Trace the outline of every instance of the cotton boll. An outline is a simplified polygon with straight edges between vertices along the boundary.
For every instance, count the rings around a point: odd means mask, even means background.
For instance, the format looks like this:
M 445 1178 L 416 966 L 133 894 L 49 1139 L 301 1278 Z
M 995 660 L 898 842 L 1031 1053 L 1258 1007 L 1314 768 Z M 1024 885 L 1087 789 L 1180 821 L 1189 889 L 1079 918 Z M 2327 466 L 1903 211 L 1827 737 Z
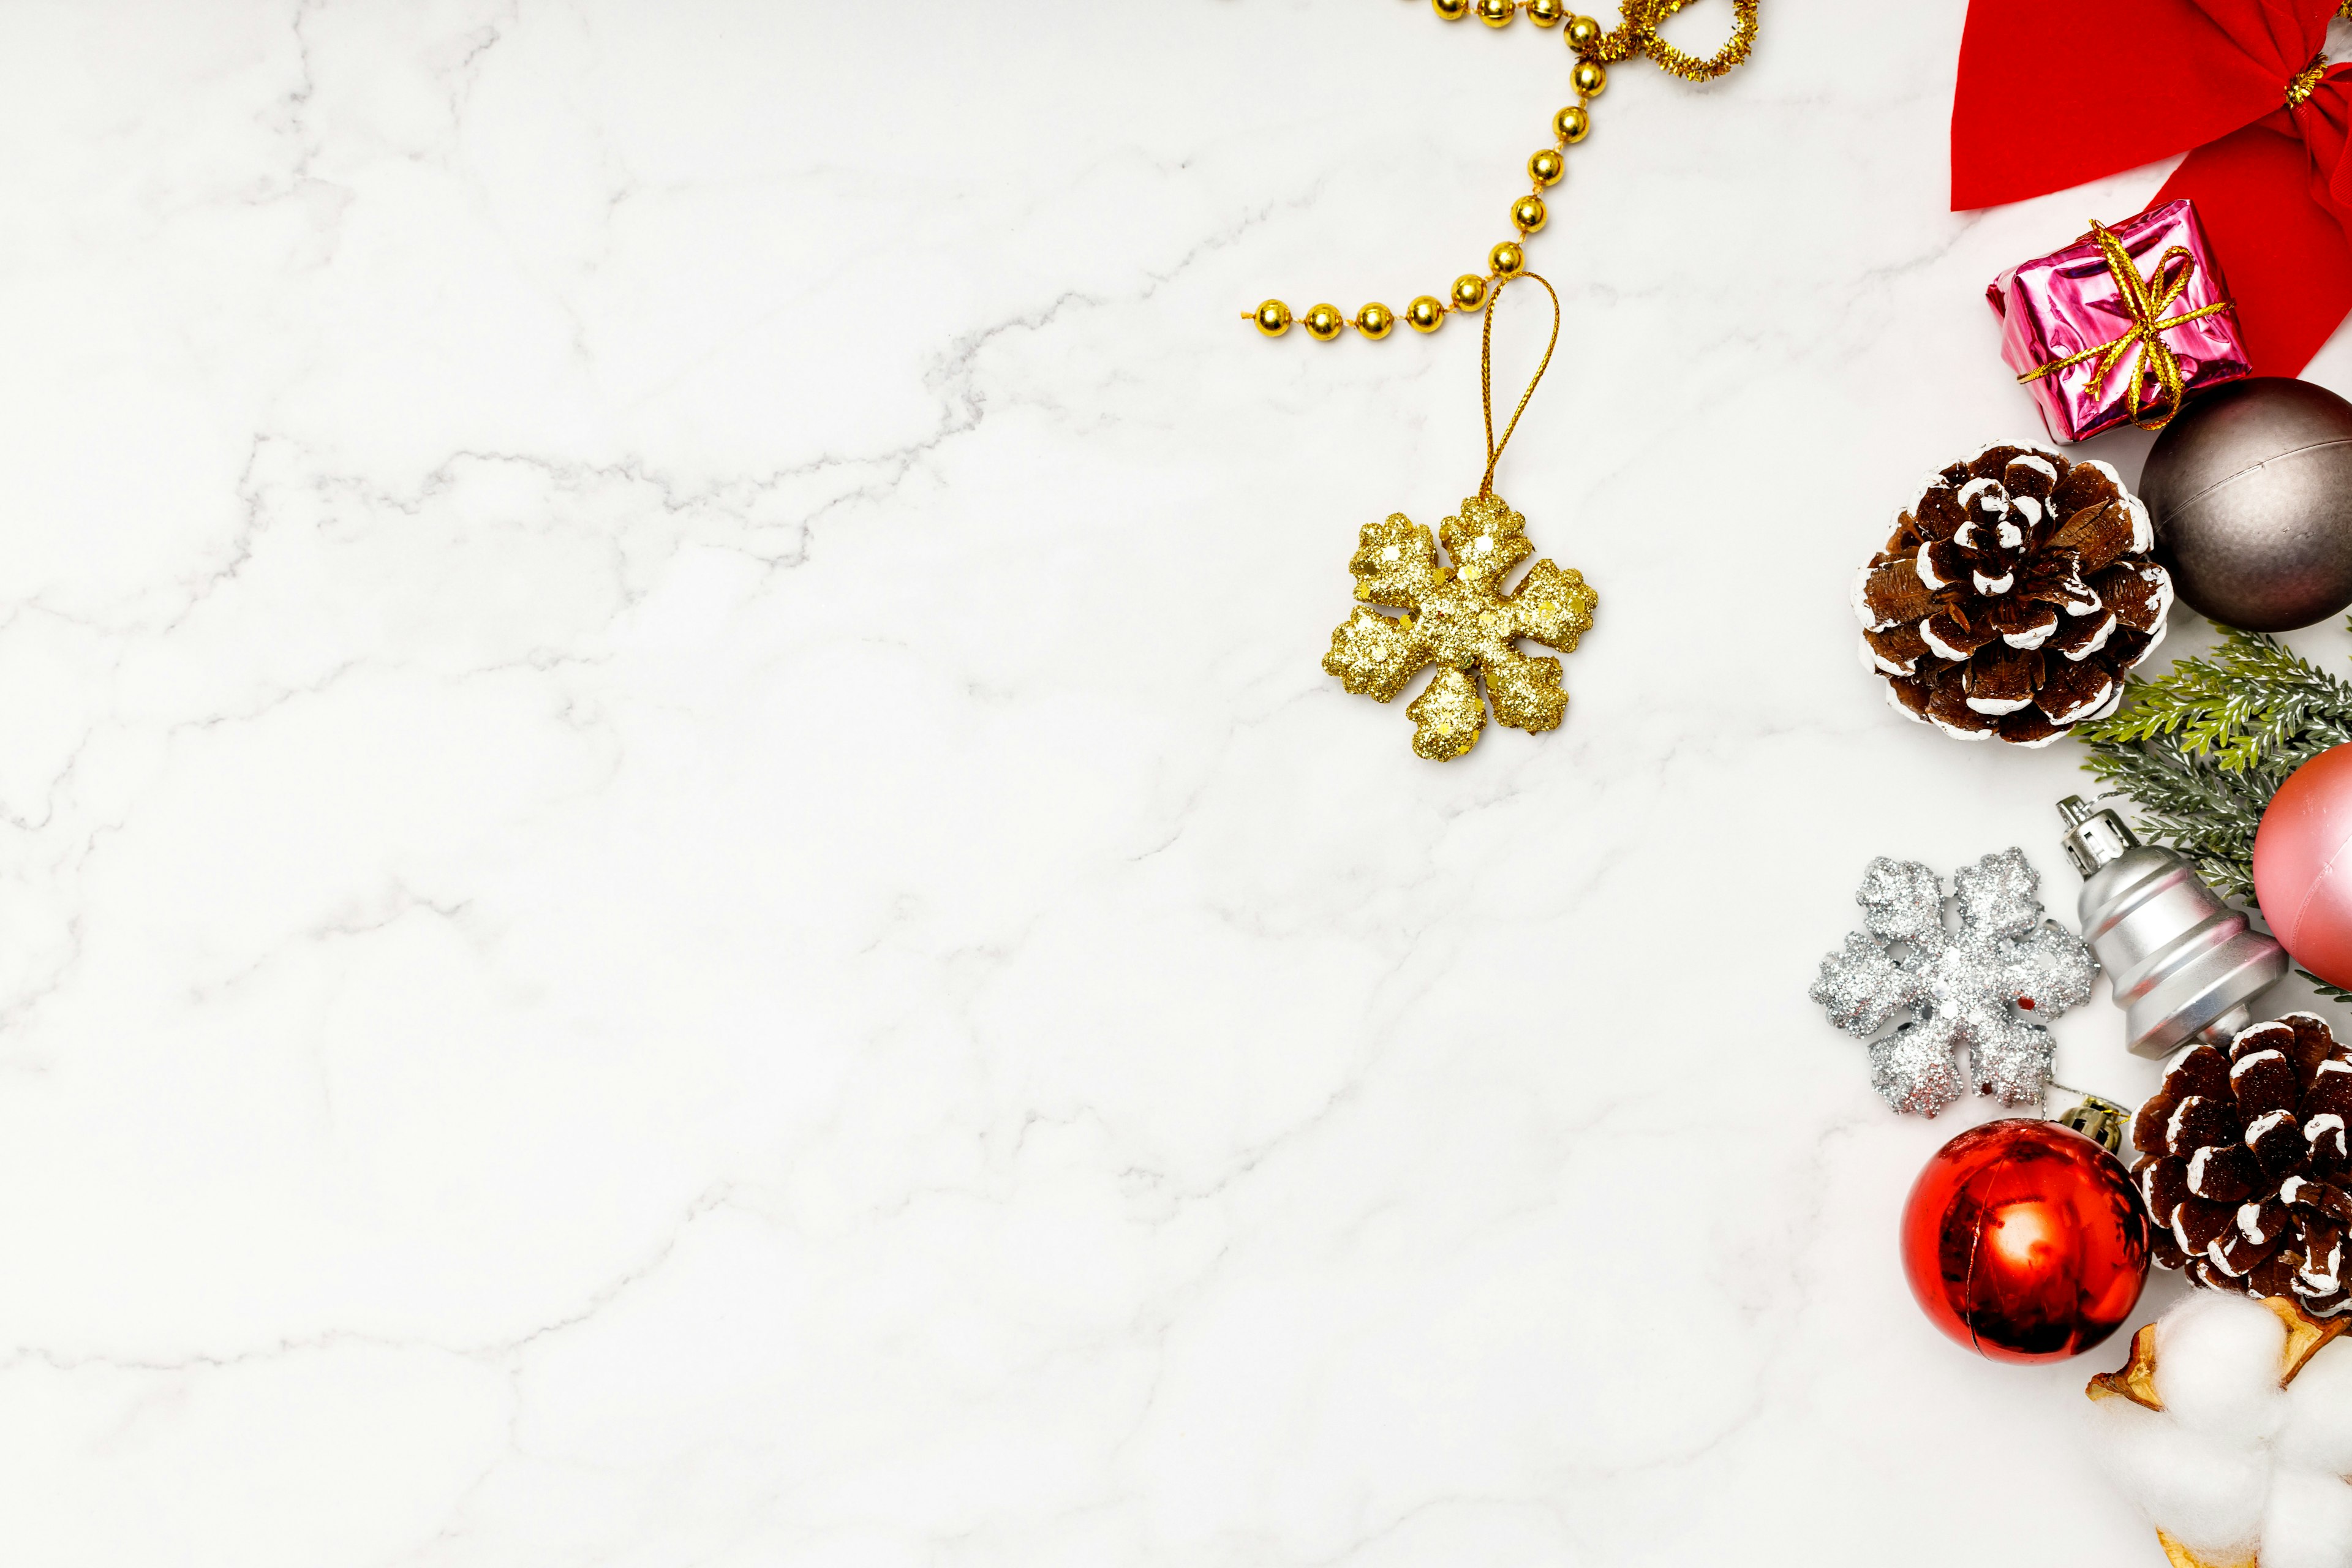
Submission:
M 2253 1443 L 2271 1437 L 2285 1418 L 2287 1405 L 2278 1383 L 2285 1339 L 2284 1324 L 2268 1309 L 2249 1298 L 2210 1291 L 2194 1294 L 2158 1321 L 2157 1343 L 2156 1388 L 2164 1405 L 2181 1424 L 2220 1439 Z
M 2288 1414 L 2275 1442 L 2282 1464 L 2298 1469 L 2352 1478 L 2352 1339 L 2338 1339 L 2315 1353 L 2284 1392 Z M 2339 1489 L 2352 1497 L 2352 1488 L 2338 1483 Z
M 2260 1552 L 2261 1568 L 2352 1568 L 2352 1487 L 2333 1474 L 2282 1468 L 2274 1479 L 2263 1528 Z
M 2250 1553 L 2256 1543 L 2269 1487 L 2269 1460 L 2265 1448 L 2242 1443 L 2221 1443 L 2121 1397 L 2095 1401 L 2091 1407 L 2099 1459 L 2125 1491 L 2157 1525 L 2199 1553 L 2220 1561 Z

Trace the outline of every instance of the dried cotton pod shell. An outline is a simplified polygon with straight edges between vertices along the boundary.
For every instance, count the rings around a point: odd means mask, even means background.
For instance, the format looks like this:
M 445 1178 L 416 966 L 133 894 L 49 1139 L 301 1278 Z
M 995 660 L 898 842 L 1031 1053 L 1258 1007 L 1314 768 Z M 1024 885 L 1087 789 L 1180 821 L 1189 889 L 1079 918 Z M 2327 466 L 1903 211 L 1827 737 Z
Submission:
M 2135 1335 L 2126 1364 L 2088 1382 L 2101 1459 L 2155 1525 L 2158 1541 L 2174 1568 L 2296 1568 L 2352 1554 L 2352 1349 L 2333 1342 L 2352 1328 L 2352 1320 L 2315 1320 L 2287 1299 L 2247 1300 L 2200 1293 L 2184 1300 Z

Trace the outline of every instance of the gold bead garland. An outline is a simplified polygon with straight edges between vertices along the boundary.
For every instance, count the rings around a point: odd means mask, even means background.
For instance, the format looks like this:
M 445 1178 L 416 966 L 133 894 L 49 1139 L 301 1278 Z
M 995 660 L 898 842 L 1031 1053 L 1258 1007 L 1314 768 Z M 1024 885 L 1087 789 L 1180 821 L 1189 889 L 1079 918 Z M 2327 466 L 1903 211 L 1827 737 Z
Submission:
M 1521 240 L 1543 229 L 1549 217 L 1545 194 L 1565 176 L 1567 148 L 1584 140 L 1590 130 L 1589 104 L 1607 89 L 1606 65 L 1643 55 L 1670 74 L 1693 84 L 1717 79 L 1745 61 L 1757 36 L 1759 0 L 1733 0 L 1734 31 L 1727 44 L 1704 60 L 1675 50 L 1658 35 L 1658 26 L 1689 4 L 1689 0 L 1621 0 L 1622 25 L 1608 32 L 1591 16 L 1569 14 L 1565 0 L 1431 0 L 1432 8 L 1442 20 L 1457 21 L 1475 14 L 1490 27 L 1506 27 L 1523 11 L 1538 28 L 1564 26 L 1565 43 L 1579 57 L 1570 77 L 1578 102 L 1561 108 L 1552 119 L 1555 146 L 1538 150 L 1526 163 L 1532 190 L 1513 204 L 1508 216 Z M 1465 274 L 1454 281 L 1445 300 L 1425 293 L 1409 303 L 1402 318 L 1421 333 L 1435 332 L 1448 314 L 1477 311 L 1486 302 L 1490 286 L 1523 274 L 1528 261 L 1520 242 L 1507 239 L 1491 248 L 1486 275 Z M 1351 321 L 1330 303 L 1318 304 L 1296 319 L 1318 342 L 1333 342 L 1351 323 L 1360 335 L 1376 341 L 1389 336 L 1400 316 L 1378 301 L 1365 305 Z M 1268 338 L 1286 334 L 1294 319 L 1286 301 L 1270 298 L 1243 315 Z

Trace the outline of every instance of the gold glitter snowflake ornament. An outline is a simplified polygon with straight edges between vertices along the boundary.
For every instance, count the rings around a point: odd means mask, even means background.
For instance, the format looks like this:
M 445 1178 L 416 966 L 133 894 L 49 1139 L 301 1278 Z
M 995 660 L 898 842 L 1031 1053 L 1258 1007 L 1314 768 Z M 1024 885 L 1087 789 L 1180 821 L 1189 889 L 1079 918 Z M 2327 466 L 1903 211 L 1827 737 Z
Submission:
M 1467 753 L 1482 733 L 1488 702 L 1500 723 L 1532 732 L 1558 728 L 1568 702 L 1558 658 L 1523 655 L 1515 645 L 1522 637 L 1570 653 L 1591 626 L 1598 596 L 1579 573 L 1540 559 L 1513 591 L 1502 588 L 1502 577 L 1534 551 L 1524 533 L 1524 519 L 1499 498 L 1487 494 L 1465 499 L 1459 515 L 1444 519 L 1440 532 L 1453 566 L 1440 565 L 1432 534 L 1400 513 L 1364 527 L 1350 565 L 1357 599 L 1404 611 L 1401 617 L 1360 606 L 1334 634 L 1322 667 L 1350 690 L 1388 703 L 1418 671 L 1434 664 L 1438 674 L 1406 710 L 1416 725 L 1412 748 L 1423 758 L 1444 762 Z M 1484 701 L 1474 674 L 1485 681 Z

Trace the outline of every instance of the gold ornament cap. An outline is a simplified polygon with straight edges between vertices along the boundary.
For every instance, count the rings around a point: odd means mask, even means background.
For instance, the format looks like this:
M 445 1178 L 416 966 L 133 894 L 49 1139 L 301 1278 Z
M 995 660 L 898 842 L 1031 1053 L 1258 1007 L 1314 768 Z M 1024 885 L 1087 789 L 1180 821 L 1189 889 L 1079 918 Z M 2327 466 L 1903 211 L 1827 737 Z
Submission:
M 2120 1153 L 2129 1113 L 2124 1107 L 2095 1096 L 2084 1095 L 2080 1101 L 2056 1116 L 2053 1120 L 2099 1144 L 2112 1155 Z

